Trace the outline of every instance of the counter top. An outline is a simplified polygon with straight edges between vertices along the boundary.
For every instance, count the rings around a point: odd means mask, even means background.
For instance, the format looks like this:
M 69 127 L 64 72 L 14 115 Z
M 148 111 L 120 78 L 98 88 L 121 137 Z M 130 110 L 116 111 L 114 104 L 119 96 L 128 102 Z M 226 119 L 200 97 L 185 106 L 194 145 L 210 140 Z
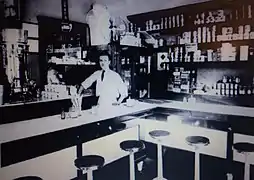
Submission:
M 142 102 L 137 102 L 135 106 L 131 107 L 127 107 L 124 103 L 119 106 L 113 106 L 109 108 L 100 109 L 97 114 L 92 114 L 90 109 L 82 111 L 82 116 L 78 118 L 72 119 L 68 119 L 62 120 L 59 115 L 52 116 L 40 118 L 24 121 L 6 124 L 0 125 L 0 143 L 3 143 L 16 140 L 25 138 L 44 134 L 61 130 L 80 126 L 91 123 L 93 123 L 130 114 L 148 110 L 158 107 L 177 109 L 192 111 L 196 111 L 226 115 L 230 115 L 250 117 L 254 117 L 254 113 L 253 108 L 232 106 L 220 105 L 215 105 L 199 103 L 192 104 L 174 101 L 164 100 L 155 100 L 149 99 Z
M 119 106 L 113 106 L 109 108 L 99 109 L 96 114 L 92 114 L 90 109 L 82 111 L 82 116 L 77 118 L 73 118 L 63 120 L 60 118 L 60 114 L 58 115 L 40 118 L 35 119 L 31 120 L 12 123 L 0 125 L 0 143 L 3 143 L 25 138 L 44 134 L 61 130 L 81 126 L 87 124 L 94 123 L 108 119 L 126 115 L 154 108 L 156 106 L 148 103 L 138 102 L 132 107 L 128 107 L 123 104 Z
M 143 101 L 145 102 L 154 104 L 158 107 L 170 108 L 186 110 L 193 111 L 198 111 L 203 112 L 220 114 L 227 115 L 241 116 L 250 117 L 254 117 L 254 108 L 238 106 L 222 105 L 212 104 L 196 103 L 194 104 L 190 103 L 186 103 L 178 101 L 164 100 L 155 100 L 149 99 L 151 100 Z

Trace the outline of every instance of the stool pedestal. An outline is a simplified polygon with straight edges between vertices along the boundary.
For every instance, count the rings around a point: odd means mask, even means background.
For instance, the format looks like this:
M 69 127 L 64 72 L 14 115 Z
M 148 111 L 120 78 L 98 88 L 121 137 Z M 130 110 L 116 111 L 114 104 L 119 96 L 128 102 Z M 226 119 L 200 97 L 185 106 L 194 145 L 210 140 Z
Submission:
M 157 170 L 158 174 L 156 178 L 152 179 L 155 180 L 168 180 L 163 177 L 163 164 L 162 149 L 162 144 L 161 146 L 160 142 L 158 142 L 157 147 Z
M 99 167 L 103 166 L 105 161 L 103 157 L 96 155 L 90 155 L 86 156 L 83 156 L 78 158 L 74 161 L 75 165 L 78 169 L 82 170 L 82 173 L 87 175 L 87 180 L 93 180 L 93 171 L 97 170 Z
M 244 154 L 245 158 L 244 177 L 244 180 L 250 180 L 250 168 L 249 155 L 253 153 L 254 153 L 254 144 L 250 143 L 243 142 L 241 143 L 237 143 L 233 145 L 234 149 L 240 153 Z
M 244 176 L 244 180 L 250 180 L 250 164 L 248 160 L 249 153 L 244 153 L 245 157 L 245 161 Z
M 157 143 L 157 177 L 152 180 L 167 180 L 167 179 L 163 177 L 163 164 L 162 147 L 161 140 L 166 137 L 170 135 L 171 134 L 167 131 L 163 130 L 156 130 L 149 132 L 149 134 L 152 138 L 156 139 Z
M 130 173 L 129 171 L 130 175 L 130 180 L 135 180 L 135 163 L 134 154 L 139 151 L 145 148 L 145 146 L 143 142 L 135 140 L 126 140 L 128 141 L 124 141 L 120 143 L 120 148 L 125 151 L 129 152 L 129 161 Z
M 93 180 L 93 170 L 87 170 L 86 172 L 87 176 L 87 180 Z
M 194 177 L 196 177 L 193 179 L 197 180 L 200 180 L 200 154 L 199 149 L 197 146 L 195 149 L 195 173 Z
M 134 158 L 134 154 L 132 151 L 129 156 L 129 160 L 130 164 L 129 163 L 130 167 L 130 180 L 135 180 L 135 165 Z
M 204 146 L 206 146 L 211 143 L 210 142 L 208 138 L 201 136 L 190 136 L 186 138 L 187 143 L 192 146 L 194 146 L 195 150 L 195 166 L 194 179 L 196 180 L 200 180 L 200 148 Z

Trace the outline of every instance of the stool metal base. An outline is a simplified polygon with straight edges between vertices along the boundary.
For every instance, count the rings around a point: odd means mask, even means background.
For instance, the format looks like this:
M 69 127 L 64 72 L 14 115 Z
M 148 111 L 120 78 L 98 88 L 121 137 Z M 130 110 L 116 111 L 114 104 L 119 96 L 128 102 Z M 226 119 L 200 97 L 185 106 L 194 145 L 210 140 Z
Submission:
M 152 180 L 166 180 L 168 179 L 164 178 L 157 177 Z

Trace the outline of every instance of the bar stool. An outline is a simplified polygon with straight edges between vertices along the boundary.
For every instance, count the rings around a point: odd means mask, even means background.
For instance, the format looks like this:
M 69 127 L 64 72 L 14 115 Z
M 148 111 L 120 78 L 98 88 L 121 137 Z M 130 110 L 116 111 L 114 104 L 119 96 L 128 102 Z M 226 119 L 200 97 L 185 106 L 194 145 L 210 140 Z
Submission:
M 39 177 L 35 176 L 23 176 L 25 177 L 20 177 L 13 180 L 43 180 Z
M 210 141 L 207 137 L 201 136 L 188 136 L 186 139 L 187 143 L 192 146 L 194 146 L 195 150 L 195 172 L 194 176 L 195 178 L 193 179 L 197 180 L 200 180 L 200 152 L 199 153 L 200 148 L 208 145 L 209 143 L 210 145 Z
M 167 131 L 163 130 L 156 130 L 149 132 L 149 134 L 152 138 L 156 139 L 157 143 L 157 169 L 158 173 L 157 177 L 152 180 L 166 180 L 163 176 L 163 162 L 162 151 L 162 147 L 161 140 L 166 137 L 170 135 L 171 134 Z
M 128 141 L 124 141 L 120 143 L 120 148 L 125 151 L 128 151 L 129 153 L 129 157 L 130 173 L 130 180 L 135 180 L 135 169 L 134 154 L 139 151 L 145 148 L 145 146 L 143 142 L 142 141 L 134 140 L 126 140 Z
M 245 161 L 244 176 L 244 180 L 250 180 L 250 163 L 248 158 L 251 153 L 254 153 L 254 144 L 250 143 L 246 143 L 242 142 L 243 143 L 237 143 L 233 145 L 233 148 L 240 153 L 241 153 L 245 155 Z
M 87 180 L 93 180 L 93 171 L 97 170 L 98 168 L 103 166 L 105 161 L 103 157 L 96 155 L 86 155 L 88 156 L 84 156 L 77 158 L 74 162 L 75 166 L 79 169 L 82 170 L 83 174 L 87 174 Z

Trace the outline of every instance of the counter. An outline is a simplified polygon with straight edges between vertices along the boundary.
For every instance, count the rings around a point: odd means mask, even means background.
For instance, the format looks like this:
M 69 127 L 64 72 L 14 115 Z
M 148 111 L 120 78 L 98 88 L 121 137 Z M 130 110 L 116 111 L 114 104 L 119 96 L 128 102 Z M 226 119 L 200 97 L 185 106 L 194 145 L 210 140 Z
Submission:
M 91 109 L 86 110 L 82 111 L 82 116 L 78 118 L 74 119 L 69 119 L 61 120 L 60 115 L 51 116 L 24 121 L 6 124 L 0 125 L 0 143 L 1 143 L 38 135 L 52 132 L 65 129 L 87 124 L 102 121 L 106 119 L 117 117 L 139 112 L 140 111 L 147 111 L 154 108 L 158 107 L 178 109 L 191 111 L 195 111 L 211 113 L 226 115 L 231 115 L 247 117 L 254 117 L 254 113 L 253 108 L 241 107 L 228 106 L 222 105 L 210 105 L 200 103 L 192 104 L 173 101 L 151 100 L 141 102 L 137 102 L 135 106 L 131 107 L 128 107 L 124 104 L 110 108 L 103 109 L 96 115 L 91 113 Z
M 236 122 L 236 126 L 245 122 L 250 122 L 254 115 L 252 108 L 223 106 L 222 105 L 190 104 L 179 102 L 163 100 L 147 100 L 143 102 L 139 101 L 132 107 L 128 107 L 124 104 L 109 108 L 101 109 L 97 114 L 93 114 L 91 109 L 82 111 L 82 116 L 78 118 L 61 120 L 60 115 L 51 116 L 24 121 L 0 125 L 0 135 L 2 167 L 0 171 L 8 170 L 4 180 L 10 180 L 12 171 L 27 172 L 34 172 L 50 179 L 52 178 L 44 172 L 47 170 L 41 170 L 42 165 L 50 163 L 49 167 L 55 168 L 52 165 L 59 163 L 59 159 L 67 158 L 63 169 L 67 169 L 65 175 L 58 175 L 61 168 L 56 168 L 56 174 L 55 172 L 53 178 L 71 177 L 75 176 L 75 169 L 72 164 L 75 157 L 80 154 L 78 144 L 82 146 L 81 150 L 83 154 L 95 152 L 106 157 L 107 164 L 127 155 L 120 150 L 118 146 L 123 139 L 135 139 L 140 138 L 148 142 L 157 143 L 148 136 L 148 131 L 158 128 L 161 129 L 165 128 L 174 133 L 162 144 L 166 146 L 189 151 L 195 151 L 187 145 L 184 139 L 188 135 L 207 135 L 211 140 L 211 145 L 204 149 L 201 153 L 211 156 L 227 159 L 229 155 L 228 150 L 231 146 L 233 142 L 237 142 L 245 140 L 249 142 L 254 142 L 254 133 L 246 136 L 245 132 L 234 134 L 234 141 L 230 136 L 228 127 L 228 123 Z M 97 124 L 107 123 L 112 120 L 120 122 L 125 122 L 127 125 L 127 129 L 133 129 L 122 134 L 102 135 L 99 137 L 91 135 L 91 132 L 97 132 Z M 186 123 L 181 125 L 173 123 L 176 116 L 192 119 L 202 119 L 202 121 L 212 123 L 212 127 L 200 124 L 196 125 Z M 165 109 L 168 113 L 165 120 L 149 118 L 148 116 L 158 108 Z M 234 160 L 243 162 L 243 157 L 234 152 Z M 96 148 L 101 146 L 113 149 L 114 154 L 102 148 Z M 13 153 L 10 157 L 4 157 L 3 154 L 9 151 Z M 222 128 L 213 125 L 214 123 L 220 124 Z M 106 138 L 111 142 L 105 143 Z M 37 149 L 30 148 L 38 145 Z M 18 148 L 20 153 L 15 153 Z M 38 153 L 29 153 L 31 152 L 38 151 Z M 73 168 L 68 171 L 69 166 Z M 28 168 L 33 165 L 35 168 Z
M 157 100 L 151 99 L 149 100 L 144 100 L 144 102 L 154 104 L 158 107 L 161 107 L 179 109 L 193 111 L 197 111 L 204 112 L 220 114 L 227 115 L 243 116 L 250 117 L 254 117 L 254 108 L 248 107 L 239 106 L 221 105 L 214 104 L 196 103 L 194 104 L 190 103 L 186 103 L 178 101 L 166 100 Z
M 40 118 L 35 119 L 31 120 L 12 123 L 0 125 L 0 144 L 21 139 L 29 137 L 36 136 L 43 134 L 51 133 L 52 132 L 88 124 L 103 121 L 112 118 L 147 110 L 148 110 L 153 108 L 157 106 L 146 103 L 139 102 L 133 107 L 128 107 L 123 104 L 119 106 L 112 106 L 111 108 L 107 108 L 99 110 L 97 114 L 92 114 L 90 109 L 82 111 L 82 113 L 80 117 L 72 119 L 67 119 L 63 120 L 60 118 L 60 114 L 58 115 Z

